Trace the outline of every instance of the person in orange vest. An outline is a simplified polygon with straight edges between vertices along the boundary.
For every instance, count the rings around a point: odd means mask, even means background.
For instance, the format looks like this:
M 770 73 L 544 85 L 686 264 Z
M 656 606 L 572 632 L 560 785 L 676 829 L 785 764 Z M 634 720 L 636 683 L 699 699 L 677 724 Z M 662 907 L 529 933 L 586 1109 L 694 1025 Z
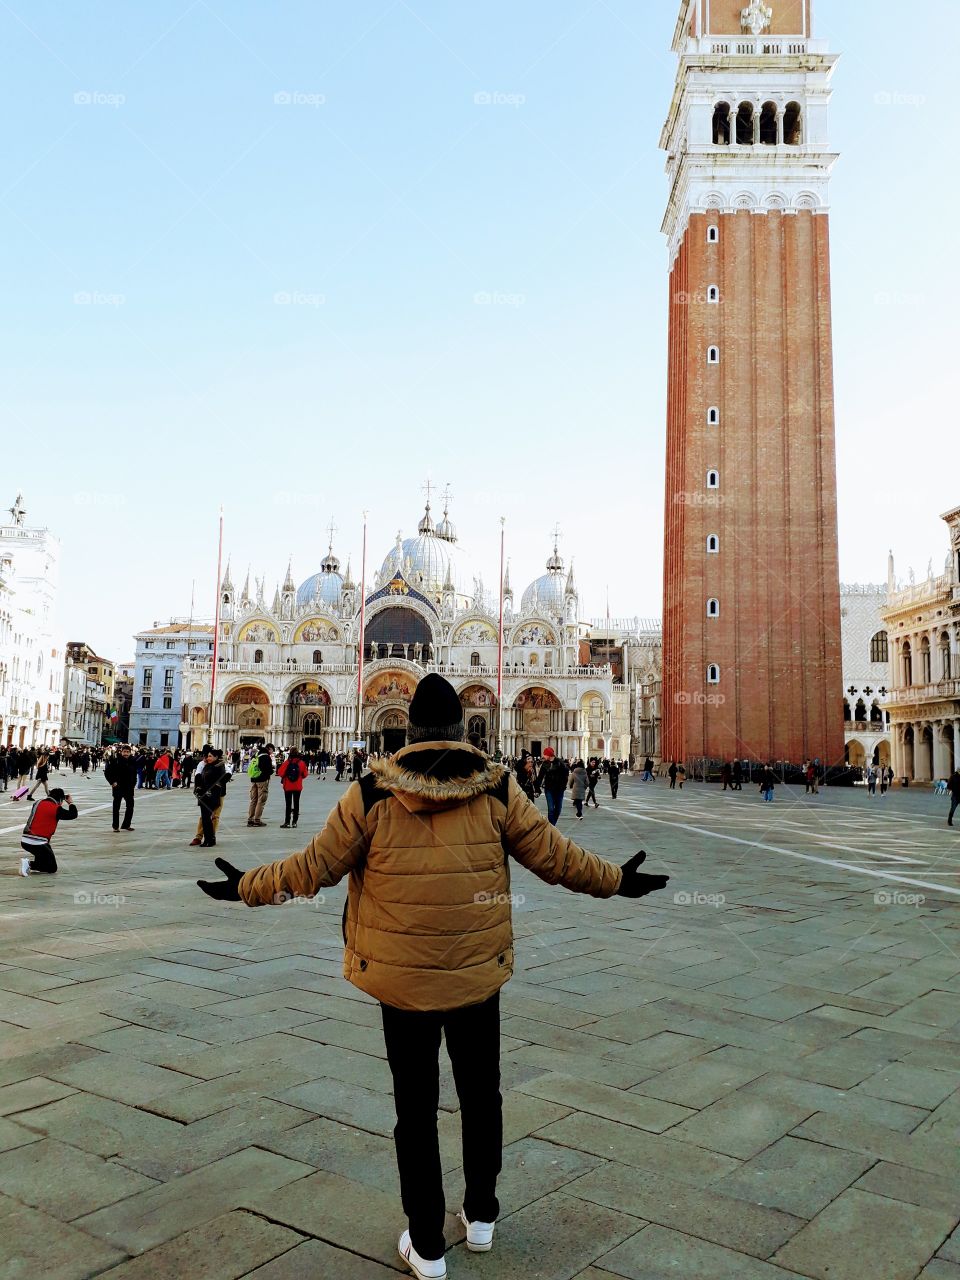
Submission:
M 26 877 L 33 873 L 55 874 L 58 868 L 51 844 L 51 840 L 61 820 L 74 820 L 78 817 L 77 809 L 72 800 L 61 788 L 52 788 L 47 796 L 35 802 L 22 834 L 21 846 L 25 853 L 20 862 L 20 875 Z

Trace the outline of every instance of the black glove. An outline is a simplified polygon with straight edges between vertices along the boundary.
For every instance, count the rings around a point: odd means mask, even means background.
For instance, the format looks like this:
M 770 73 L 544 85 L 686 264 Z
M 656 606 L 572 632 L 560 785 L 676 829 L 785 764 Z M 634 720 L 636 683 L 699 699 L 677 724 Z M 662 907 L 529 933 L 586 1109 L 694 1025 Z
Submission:
M 244 873 L 222 858 L 215 858 L 215 865 L 227 878 L 221 881 L 214 881 L 198 880 L 197 884 L 205 894 L 217 900 L 234 901 L 240 901 L 238 886 Z
M 662 889 L 667 885 L 670 877 L 661 875 L 650 875 L 638 872 L 637 867 L 646 859 L 645 851 L 641 851 L 622 866 L 622 879 L 617 895 L 629 898 L 638 898 Z

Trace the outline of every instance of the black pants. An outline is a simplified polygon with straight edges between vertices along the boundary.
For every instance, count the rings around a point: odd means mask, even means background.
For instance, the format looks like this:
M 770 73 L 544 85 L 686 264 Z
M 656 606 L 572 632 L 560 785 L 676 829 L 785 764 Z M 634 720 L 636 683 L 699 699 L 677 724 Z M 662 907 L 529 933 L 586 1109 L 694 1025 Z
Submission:
M 295 824 L 298 822 L 301 791 L 296 791 L 284 790 L 285 814 L 285 824 L 292 822 Z
M 619 778 L 611 778 L 610 781 L 611 792 L 612 798 L 617 798 L 619 783 Z
M 948 818 L 948 823 L 952 824 L 955 812 L 960 805 L 960 795 L 951 795 L 951 806 Z
M 397 1122 L 394 1132 L 403 1207 L 407 1216 L 413 1247 L 425 1260 L 441 1259 L 445 1246 L 443 1230 L 445 1207 L 437 1127 L 439 1096 L 439 1047 L 443 1031 L 460 1102 L 465 1193 L 463 1205 L 468 1220 L 493 1222 L 500 1209 L 495 1193 L 502 1160 L 502 1105 L 499 1060 L 499 993 L 482 1003 L 448 1011 L 427 1012 L 405 1011 L 381 1004 L 385 1045 L 393 1077 Z
M 32 845 L 22 841 L 21 846 L 25 853 L 31 855 L 31 868 L 33 872 L 53 874 L 57 872 L 57 863 L 51 846 L 49 842 L 42 845 Z
M 599 807 L 598 804 L 595 793 L 595 783 L 593 784 L 588 784 L 588 788 L 586 800 L 588 806 L 592 800 L 595 807 Z
M 112 825 L 115 830 L 120 826 L 120 811 L 121 803 L 125 805 L 122 826 L 123 829 L 130 829 L 134 808 L 134 793 L 132 789 L 122 791 L 118 788 L 113 791 L 113 810 Z
M 204 844 L 209 846 L 216 844 L 216 834 L 213 821 L 213 815 L 219 802 L 218 795 L 212 808 L 202 800 L 199 802 Z

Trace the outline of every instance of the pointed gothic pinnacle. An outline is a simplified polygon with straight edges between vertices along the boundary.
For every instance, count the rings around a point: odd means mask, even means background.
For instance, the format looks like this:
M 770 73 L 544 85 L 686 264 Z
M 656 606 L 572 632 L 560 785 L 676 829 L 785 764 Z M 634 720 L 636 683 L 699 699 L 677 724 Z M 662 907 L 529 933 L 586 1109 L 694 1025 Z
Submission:
M 567 577 L 565 592 L 568 595 L 576 595 L 576 587 L 574 579 L 574 563 L 571 558 L 570 568 Z
M 233 584 L 231 578 L 231 562 L 229 556 L 225 574 L 222 583 L 222 589 L 232 591 L 233 589 Z
M 291 592 L 295 590 L 295 585 L 292 578 L 292 556 L 288 561 L 288 565 L 283 586 L 283 592 Z
M 272 610 L 275 615 L 279 615 L 281 609 L 280 592 L 278 586 L 275 590 L 274 600 L 273 601 Z

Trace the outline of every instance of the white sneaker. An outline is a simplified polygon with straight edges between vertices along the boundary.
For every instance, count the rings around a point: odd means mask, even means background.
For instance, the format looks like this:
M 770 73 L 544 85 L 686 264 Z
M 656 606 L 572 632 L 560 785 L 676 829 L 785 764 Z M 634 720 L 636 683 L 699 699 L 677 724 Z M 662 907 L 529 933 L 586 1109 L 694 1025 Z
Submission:
M 398 1242 L 398 1250 L 399 1254 L 418 1280 L 445 1280 L 447 1272 L 444 1258 L 435 1261 L 423 1260 L 412 1246 L 409 1230 L 405 1230 L 401 1235 Z
M 19 874 L 24 877 L 28 877 L 31 873 L 31 860 L 30 856 L 23 856 L 20 860 Z
M 467 1246 L 469 1250 L 476 1252 L 485 1252 L 491 1250 L 495 1228 L 495 1223 L 491 1223 L 479 1221 L 469 1222 L 462 1207 L 457 1215 L 466 1228 L 467 1234 Z

